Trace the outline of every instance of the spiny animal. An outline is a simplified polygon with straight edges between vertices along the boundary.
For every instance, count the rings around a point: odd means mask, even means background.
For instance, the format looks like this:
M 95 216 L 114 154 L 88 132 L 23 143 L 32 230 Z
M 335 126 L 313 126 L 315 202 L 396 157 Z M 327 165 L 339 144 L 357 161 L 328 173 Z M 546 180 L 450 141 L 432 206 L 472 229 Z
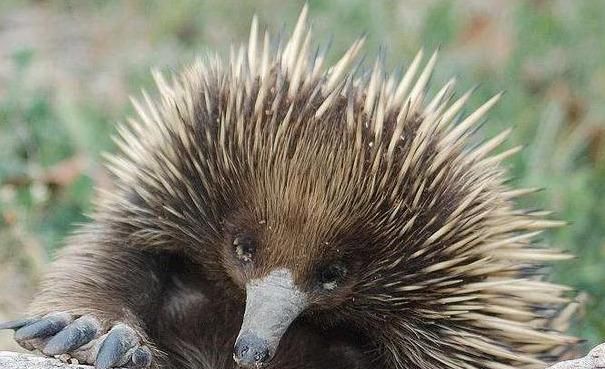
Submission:
M 364 41 L 357 40 L 337 63 L 325 68 L 326 54 L 314 52 L 305 7 L 289 41 L 274 45 L 266 32 L 260 41 L 257 21 L 253 20 L 249 44 L 231 52 L 228 62 L 211 55 L 169 81 L 155 73 L 161 99 L 134 102 L 139 117 L 119 127 L 119 153 L 108 157 L 116 189 L 100 195 L 90 224 L 81 227 L 57 259 L 33 304 L 30 319 L 4 324 L 26 348 L 37 348 L 47 355 L 68 354 L 101 369 L 123 365 L 193 368 L 233 364 L 225 358 L 224 345 L 209 337 L 215 332 L 233 347 L 234 362 L 243 367 L 261 367 L 285 349 L 305 355 L 285 355 L 284 368 L 301 366 L 308 360 L 320 368 L 350 361 L 352 367 L 424 369 L 473 369 L 538 368 L 575 340 L 558 331 L 553 316 L 568 303 L 568 288 L 544 280 L 542 263 L 568 258 L 565 254 L 531 241 L 545 229 L 562 225 L 543 212 L 517 209 L 515 199 L 534 190 L 510 188 L 501 162 L 519 149 L 499 150 L 510 129 L 476 146 L 469 145 L 474 130 L 500 98 L 500 93 L 468 115 L 461 113 L 472 92 L 454 98 L 454 79 L 432 96 L 427 95 L 428 83 L 438 56 L 434 53 L 423 67 L 424 54 L 420 51 L 401 78 L 384 72 L 380 59 L 367 72 L 356 62 Z M 222 364 L 208 364 L 201 351 L 219 356 Z M 293 325 L 305 327 L 301 336 Z M 217 313 L 227 318 L 207 319 Z

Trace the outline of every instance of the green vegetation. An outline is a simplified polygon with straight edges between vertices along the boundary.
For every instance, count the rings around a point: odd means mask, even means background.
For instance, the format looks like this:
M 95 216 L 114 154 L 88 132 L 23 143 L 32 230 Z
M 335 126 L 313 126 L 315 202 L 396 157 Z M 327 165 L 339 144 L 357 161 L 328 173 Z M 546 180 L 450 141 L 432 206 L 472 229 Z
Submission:
M 84 213 L 90 210 L 94 184 L 107 187 L 107 175 L 99 164 L 100 152 L 113 150 L 111 138 L 114 123 L 132 114 L 127 95 L 138 95 L 141 88 L 152 89 L 149 67 L 155 66 L 171 72 L 211 49 L 227 55 L 229 43 L 245 42 L 253 13 L 275 33 L 292 28 L 302 3 L 286 3 L 274 0 L 254 2 L 223 1 L 39 2 L 10 0 L 0 7 L 0 136 L 0 320 L 20 313 L 44 265 L 76 222 L 85 221 Z M 430 51 L 440 46 L 441 55 L 434 78 L 436 88 L 453 75 L 458 76 L 459 92 L 480 84 L 471 103 L 474 107 L 502 89 L 507 94 L 478 134 L 486 138 L 511 125 L 516 127 L 508 146 L 525 145 L 525 149 L 509 162 L 514 185 L 546 188 L 525 201 L 524 206 L 554 210 L 554 217 L 569 221 L 571 225 L 544 235 L 544 240 L 578 256 L 556 267 L 554 278 L 588 294 L 584 317 L 572 329 L 592 345 L 605 339 L 605 211 L 605 21 L 605 3 L 599 0 L 566 2 L 560 1 L 493 2 L 314 0 L 309 2 L 316 40 L 327 43 L 331 38 L 333 58 L 365 31 L 368 38 L 368 54 L 384 53 L 389 67 L 405 66 L 421 46 Z M 9 348 L 9 343 L 0 335 L 0 348 Z

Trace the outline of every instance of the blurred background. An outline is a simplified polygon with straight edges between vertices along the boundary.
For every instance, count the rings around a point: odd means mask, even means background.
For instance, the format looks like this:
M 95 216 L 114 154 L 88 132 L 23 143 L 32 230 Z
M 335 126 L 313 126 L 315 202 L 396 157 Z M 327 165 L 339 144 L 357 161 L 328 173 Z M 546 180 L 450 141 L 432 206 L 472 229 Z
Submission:
M 271 0 L 252 1 L 29 1 L 1 0 L 0 5 L 0 321 L 21 316 L 46 265 L 76 223 L 85 221 L 95 186 L 108 186 L 108 178 L 99 159 L 102 152 L 115 150 L 111 140 L 115 124 L 133 113 L 128 96 L 138 96 L 142 88 L 154 91 L 149 69 L 154 66 L 165 72 L 174 71 L 210 50 L 228 56 L 229 44 L 245 42 L 253 13 L 274 34 L 292 29 L 303 2 Z M 591 346 L 605 339 L 605 136 L 605 2 L 600 0 L 522 1 L 503 0 L 443 1 L 412 0 L 400 1 L 334 0 L 309 0 L 310 14 L 317 42 L 330 43 L 332 61 L 356 38 L 366 32 L 368 57 L 383 53 L 389 67 L 406 66 L 420 47 L 430 51 L 442 48 L 433 86 L 438 88 L 452 76 L 458 76 L 458 92 L 479 85 L 470 106 L 475 107 L 502 89 L 507 94 L 478 134 L 488 137 L 511 125 L 516 127 L 508 146 L 523 144 L 526 148 L 508 163 L 513 185 L 545 188 L 523 202 L 524 207 L 552 209 L 555 217 L 569 221 L 571 226 L 545 234 L 543 239 L 578 256 L 555 267 L 553 279 L 585 292 L 584 305 L 572 330 Z M 16 349 L 9 332 L 0 332 L 0 350 Z

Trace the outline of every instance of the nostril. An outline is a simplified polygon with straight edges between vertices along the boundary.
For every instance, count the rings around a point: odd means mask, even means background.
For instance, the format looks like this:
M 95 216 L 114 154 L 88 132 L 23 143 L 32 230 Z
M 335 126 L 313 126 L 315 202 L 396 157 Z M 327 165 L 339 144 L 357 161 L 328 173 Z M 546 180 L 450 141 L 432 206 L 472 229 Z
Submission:
M 255 362 L 259 363 L 263 363 L 268 360 L 269 354 L 268 349 L 265 348 L 264 350 L 260 351 L 255 353 L 254 358 Z
M 249 335 L 238 338 L 234 348 L 234 358 L 238 365 L 245 367 L 258 367 L 259 364 L 263 364 L 270 360 L 270 355 L 268 345 L 266 341 L 254 335 Z

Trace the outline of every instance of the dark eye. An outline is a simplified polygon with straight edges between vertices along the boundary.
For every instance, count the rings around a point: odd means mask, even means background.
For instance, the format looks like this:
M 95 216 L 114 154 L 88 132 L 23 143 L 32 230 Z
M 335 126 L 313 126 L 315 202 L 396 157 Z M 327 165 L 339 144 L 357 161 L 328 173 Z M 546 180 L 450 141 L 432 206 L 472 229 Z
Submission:
M 336 288 L 346 275 L 347 271 L 346 267 L 341 263 L 335 263 L 326 266 L 319 271 L 319 282 L 322 288 L 326 290 L 332 290 Z
M 238 236 L 234 238 L 233 243 L 234 248 L 237 258 L 241 260 L 242 262 L 247 263 L 251 262 L 256 249 L 253 239 L 247 236 Z

